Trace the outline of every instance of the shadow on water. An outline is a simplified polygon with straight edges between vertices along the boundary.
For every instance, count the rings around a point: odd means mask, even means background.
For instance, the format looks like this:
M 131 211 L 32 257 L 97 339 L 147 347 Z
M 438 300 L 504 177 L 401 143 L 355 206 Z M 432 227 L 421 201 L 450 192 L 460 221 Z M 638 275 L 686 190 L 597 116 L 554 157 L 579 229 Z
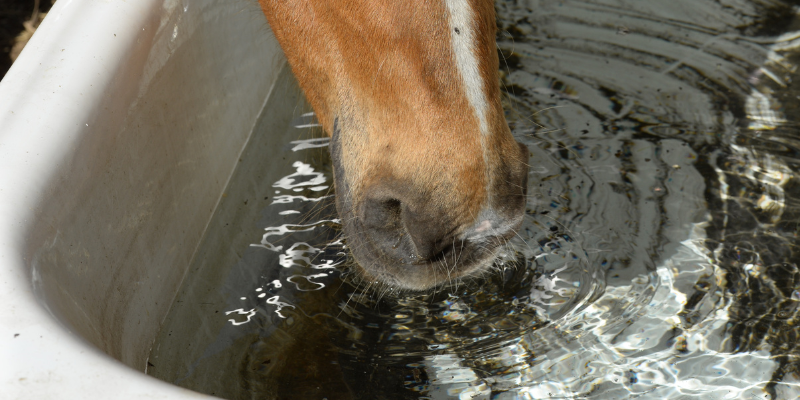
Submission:
M 486 277 L 433 293 L 404 294 L 370 286 L 349 274 L 347 252 L 335 214 L 327 145 L 288 72 L 277 85 L 150 355 L 147 373 L 170 382 L 225 398 L 502 399 L 567 398 L 617 399 L 638 398 L 669 399 L 792 399 L 800 396 L 800 352 L 797 329 L 800 282 L 796 251 L 800 229 L 800 188 L 797 181 L 800 141 L 797 121 L 800 90 L 795 90 L 800 41 L 797 3 L 765 0 L 591 0 L 498 2 L 498 45 L 508 121 L 514 133 L 531 151 L 528 210 L 524 225 Z M 277 105 L 296 104 L 294 116 L 278 115 Z

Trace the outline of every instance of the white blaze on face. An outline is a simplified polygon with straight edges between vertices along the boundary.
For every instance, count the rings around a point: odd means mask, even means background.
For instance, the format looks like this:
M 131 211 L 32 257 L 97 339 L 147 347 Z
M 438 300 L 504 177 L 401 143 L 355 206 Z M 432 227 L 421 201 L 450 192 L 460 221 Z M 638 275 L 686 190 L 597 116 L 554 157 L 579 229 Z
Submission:
M 478 60 L 475 53 L 476 49 L 476 35 L 474 10 L 470 7 L 469 0 L 444 0 L 448 9 L 453 52 L 454 50 L 457 67 L 461 75 L 467 98 L 479 121 L 481 134 L 488 135 L 487 112 L 488 107 L 484 92 L 484 83 L 480 74 Z

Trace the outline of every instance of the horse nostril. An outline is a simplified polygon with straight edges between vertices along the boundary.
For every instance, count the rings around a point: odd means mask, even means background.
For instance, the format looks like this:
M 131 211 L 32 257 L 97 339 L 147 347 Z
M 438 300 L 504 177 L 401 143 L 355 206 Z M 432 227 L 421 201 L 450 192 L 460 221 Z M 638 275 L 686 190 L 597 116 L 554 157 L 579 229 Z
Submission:
M 401 208 L 401 202 L 396 199 L 368 199 L 362 207 L 361 219 L 364 226 L 375 229 L 385 230 L 398 226 L 400 222 Z
M 416 234 L 412 234 L 411 236 L 416 252 L 415 256 L 418 258 L 417 263 L 440 261 L 445 256 L 446 250 L 450 248 L 451 244 L 449 241 L 434 237 L 425 237 L 424 235 Z
M 405 210 L 402 216 L 403 227 L 409 235 L 415 252 L 420 261 L 435 261 L 442 257 L 444 252 L 452 245 L 451 241 L 453 240 L 452 229 L 446 228 L 450 225 L 445 222 L 440 215 L 420 215 Z
M 381 251 L 393 253 L 400 259 L 412 259 L 416 262 L 428 262 L 440 258 L 446 248 L 450 245 L 451 232 L 442 221 L 441 213 L 435 212 L 425 204 L 413 203 L 405 203 L 395 198 L 377 198 L 368 198 L 362 203 L 359 216 L 364 227 L 375 244 L 379 245 Z

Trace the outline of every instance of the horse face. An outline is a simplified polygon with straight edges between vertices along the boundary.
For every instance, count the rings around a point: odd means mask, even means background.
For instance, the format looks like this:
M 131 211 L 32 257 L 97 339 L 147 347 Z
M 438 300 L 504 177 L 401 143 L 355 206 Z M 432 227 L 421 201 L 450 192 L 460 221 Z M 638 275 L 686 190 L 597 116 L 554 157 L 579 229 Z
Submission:
M 413 2 L 362 0 L 313 1 L 309 0 L 260 0 L 269 22 L 321 124 L 332 137 L 331 146 L 337 195 L 336 202 L 349 246 L 366 277 L 403 289 L 423 290 L 482 272 L 490 265 L 498 247 L 514 234 L 524 214 L 528 150 L 513 140 L 503 114 L 497 77 L 498 63 L 494 39 L 495 24 L 493 3 L 481 0 L 436 0 Z

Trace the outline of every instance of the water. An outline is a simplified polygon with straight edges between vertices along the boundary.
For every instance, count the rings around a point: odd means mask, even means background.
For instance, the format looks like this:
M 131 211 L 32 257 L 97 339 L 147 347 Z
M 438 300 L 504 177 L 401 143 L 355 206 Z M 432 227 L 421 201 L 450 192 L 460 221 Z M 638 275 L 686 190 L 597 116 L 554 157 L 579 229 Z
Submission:
M 369 399 L 794 399 L 800 397 L 800 353 L 798 337 L 800 278 L 796 254 L 800 229 L 800 187 L 797 180 L 800 143 L 794 116 L 800 103 L 795 84 L 800 28 L 793 3 L 774 1 L 643 0 L 543 1 L 498 2 L 499 41 L 507 115 L 515 136 L 532 150 L 528 211 L 523 227 L 487 277 L 436 293 L 398 296 L 366 289 L 349 271 L 350 264 L 332 203 L 331 170 L 326 143 L 288 74 L 277 87 L 219 207 L 150 356 L 147 373 L 178 385 L 226 398 Z M 284 115 L 270 109 L 288 106 L 296 111 Z

